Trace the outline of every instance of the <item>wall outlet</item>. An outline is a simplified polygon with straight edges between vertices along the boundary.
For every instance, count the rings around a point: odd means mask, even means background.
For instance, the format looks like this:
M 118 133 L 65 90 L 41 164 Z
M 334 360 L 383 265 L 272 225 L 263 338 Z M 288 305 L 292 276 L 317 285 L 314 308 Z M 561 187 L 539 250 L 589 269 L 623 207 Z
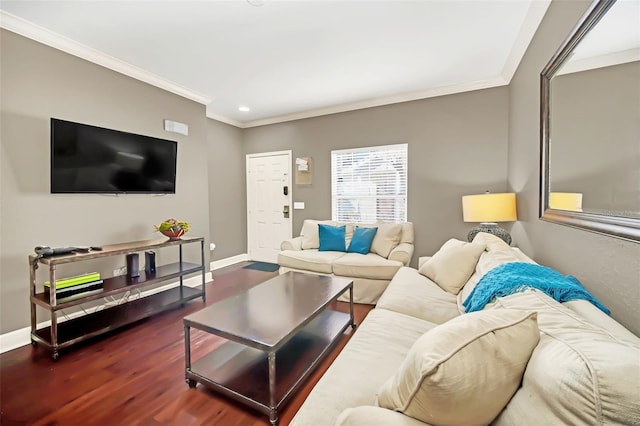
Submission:
M 215 250 L 216 244 L 214 243 L 210 243 L 210 247 L 209 250 L 211 251 Z

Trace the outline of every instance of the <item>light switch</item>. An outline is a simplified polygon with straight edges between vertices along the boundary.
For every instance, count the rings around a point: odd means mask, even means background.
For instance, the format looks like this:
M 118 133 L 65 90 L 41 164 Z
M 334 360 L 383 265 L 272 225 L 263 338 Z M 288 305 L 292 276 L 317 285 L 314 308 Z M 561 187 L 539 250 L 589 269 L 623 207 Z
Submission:
M 294 202 L 294 209 L 301 210 L 305 208 L 305 203 L 303 202 Z

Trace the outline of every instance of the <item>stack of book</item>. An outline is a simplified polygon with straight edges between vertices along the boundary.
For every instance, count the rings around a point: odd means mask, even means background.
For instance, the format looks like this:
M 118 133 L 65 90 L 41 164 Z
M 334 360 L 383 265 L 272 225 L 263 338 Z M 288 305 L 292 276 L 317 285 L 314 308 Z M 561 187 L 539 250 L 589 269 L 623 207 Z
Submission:
M 55 284 L 56 298 L 61 299 L 73 296 L 82 295 L 86 295 L 86 293 L 97 291 L 102 289 L 103 285 L 103 281 L 98 271 L 86 274 L 56 280 Z M 49 298 L 51 283 L 48 281 L 44 283 L 44 294 Z

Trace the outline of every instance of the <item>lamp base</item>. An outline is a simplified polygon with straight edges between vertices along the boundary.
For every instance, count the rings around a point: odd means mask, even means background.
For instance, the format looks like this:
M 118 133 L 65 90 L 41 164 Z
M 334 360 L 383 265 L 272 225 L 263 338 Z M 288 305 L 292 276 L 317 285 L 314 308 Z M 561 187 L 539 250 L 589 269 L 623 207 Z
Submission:
M 474 228 L 468 233 L 467 238 L 469 242 L 472 242 L 474 238 L 478 233 L 483 232 L 491 234 L 496 236 L 500 238 L 504 241 L 510 246 L 512 239 L 509 233 L 505 230 L 497 225 L 497 223 L 481 223 Z

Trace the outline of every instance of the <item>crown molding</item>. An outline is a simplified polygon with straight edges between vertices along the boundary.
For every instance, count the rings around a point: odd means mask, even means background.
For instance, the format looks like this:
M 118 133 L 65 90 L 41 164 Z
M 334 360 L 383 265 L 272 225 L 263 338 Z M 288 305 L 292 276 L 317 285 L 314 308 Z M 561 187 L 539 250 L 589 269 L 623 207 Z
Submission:
M 549 5 L 551 0 L 532 1 L 520 32 L 500 75 L 486 80 L 443 86 L 401 94 L 380 97 L 349 103 L 243 122 L 235 120 L 211 111 L 207 108 L 206 117 L 218 121 L 240 128 L 248 128 L 363 109 L 459 93 L 508 85 L 515 72 Z M 39 26 L 16 16 L 0 10 L 0 27 L 36 41 L 162 89 L 207 106 L 213 101 L 211 97 L 198 93 L 150 72 Z
M 381 97 L 350 103 L 283 115 L 250 121 L 241 123 L 241 128 L 249 128 L 290 121 L 327 115 L 363 109 L 400 103 L 447 95 L 490 88 L 507 85 L 509 83 L 501 76 L 490 79 L 472 82 L 450 85 L 438 87 L 396 95 Z
M 246 127 L 244 123 L 239 121 L 234 120 L 232 119 L 212 112 L 207 109 L 206 113 L 206 117 L 211 119 L 231 125 L 240 128 L 244 128 Z
M 0 10 L 0 27 L 7 30 L 67 53 L 157 87 L 201 104 L 207 105 L 212 101 L 210 97 L 203 95 L 136 66 L 113 57 L 105 53 L 82 44 L 4 11 Z
M 560 75 L 574 73 L 599 68 L 623 64 L 640 60 L 640 47 L 617 52 L 575 60 L 568 59 L 570 60 L 562 65 L 562 66 L 556 75 Z
M 547 10 L 551 3 L 551 0 L 538 0 L 531 2 L 525 18 L 507 59 L 503 68 L 502 75 L 507 84 L 509 84 L 515 73 L 519 65 L 543 18 Z

